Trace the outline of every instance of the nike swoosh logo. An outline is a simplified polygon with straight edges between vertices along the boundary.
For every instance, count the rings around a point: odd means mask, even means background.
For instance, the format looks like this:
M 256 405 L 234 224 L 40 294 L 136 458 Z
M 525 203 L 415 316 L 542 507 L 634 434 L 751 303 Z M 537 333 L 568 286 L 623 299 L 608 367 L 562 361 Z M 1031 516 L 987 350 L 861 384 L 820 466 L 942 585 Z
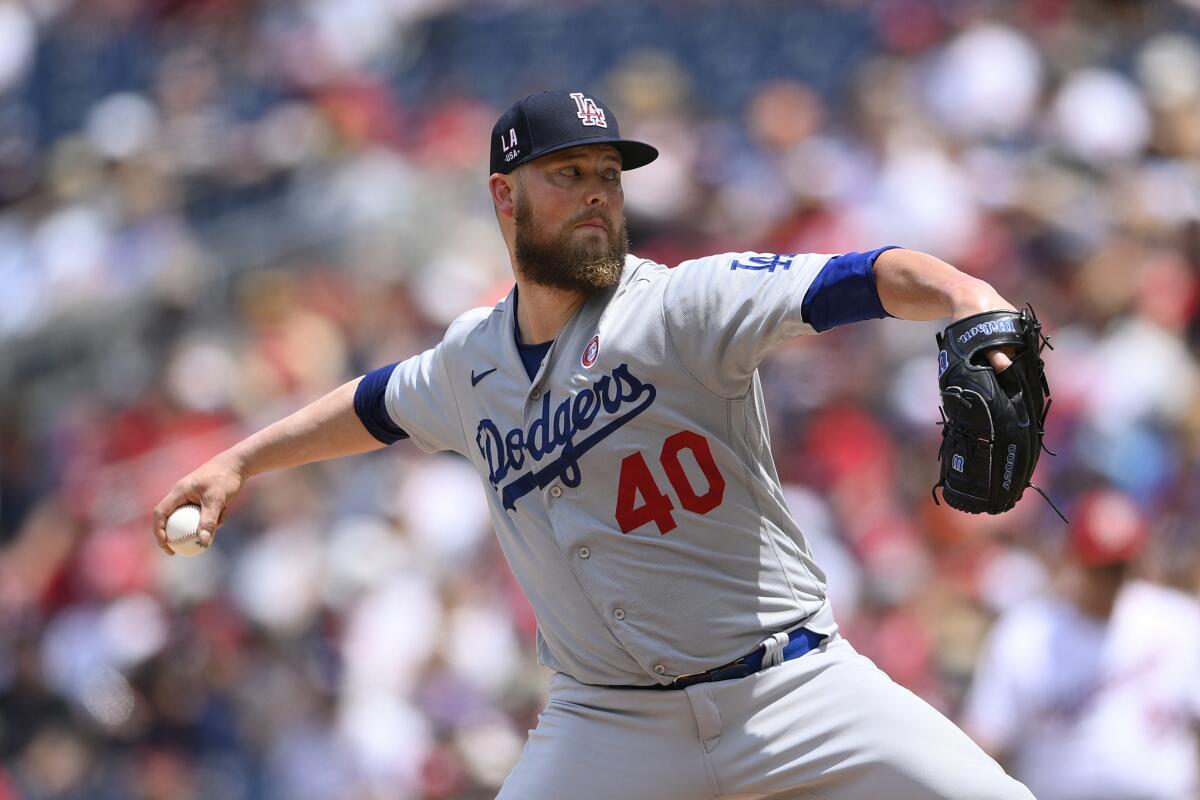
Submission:
M 476 386 L 483 378 L 495 371 L 498 368 L 493 368 L 477 374 L 472 369 L 471 378 L 472 386 Z

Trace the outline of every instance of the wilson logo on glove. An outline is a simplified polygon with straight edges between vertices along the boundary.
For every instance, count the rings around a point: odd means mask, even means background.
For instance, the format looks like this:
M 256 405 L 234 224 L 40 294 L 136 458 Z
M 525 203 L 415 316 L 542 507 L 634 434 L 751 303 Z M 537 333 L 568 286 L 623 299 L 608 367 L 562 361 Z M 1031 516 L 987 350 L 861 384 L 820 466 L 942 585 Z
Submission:
M 958 344 L 964 345 L 978 334 L 983 333 L 987 334 L 1002 333 L 1017 333 L 1015 321 L 1010 319 L 1004 319 L 980 323 L 976 325 L 969 330 L 957 337 Z

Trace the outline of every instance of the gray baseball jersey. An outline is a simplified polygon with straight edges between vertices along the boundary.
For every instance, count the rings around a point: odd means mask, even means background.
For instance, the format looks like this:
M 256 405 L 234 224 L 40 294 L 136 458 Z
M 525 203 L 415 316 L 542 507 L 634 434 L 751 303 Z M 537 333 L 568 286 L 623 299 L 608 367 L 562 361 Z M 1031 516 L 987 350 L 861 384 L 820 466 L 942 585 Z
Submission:
M 770 634 L 801 622 L 819 633 L 836 629 L 821 573 L 785 504 L 772 458 L 757 366 L 773 344 L 814 329 L 801 318 L 801 300 L 830 256 L 732 253 L 686 262 L 673 269 L 629 255 L 618 287 L 589 298 L 559 334 L 531 383 L 514 342 L 514 298 L 464 314 L 452 324 L 441 344 L 396 366 L 388 382 L 384 402 L 390 418 L 425 451 L 455 451 L 469 458 L 483 481 L 502 548 L 540 623 L 537 655 L 543 664 L 588 684 L 646 684 L 705 670 L 741 657 Z

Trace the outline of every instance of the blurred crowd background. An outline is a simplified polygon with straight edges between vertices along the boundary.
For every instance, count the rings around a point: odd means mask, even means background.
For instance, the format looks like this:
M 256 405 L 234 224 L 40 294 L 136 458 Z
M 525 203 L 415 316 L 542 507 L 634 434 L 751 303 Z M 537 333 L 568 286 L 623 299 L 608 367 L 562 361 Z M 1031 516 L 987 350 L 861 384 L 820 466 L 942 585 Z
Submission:
M 462 309 L 497 302 L 512 282 L 486 189 L 487 135 L 498 112 L 523 93 L 568 84 L 596 93 L 616 111 L 625 135 L 657 144 L 663 157 L 625 179 L 633 252 L 666 263 L 726 250 L 835 253 L 893 244 L 929 251 L 991 282 L 1014 303 L 1031 302 L 1051 335 L 1048 447 L 1035 479 L 1067 512 L 1098 486 L 1127 494 L 1152 530 L 1139 574 L 1193 596 L 1200 587 L 1200 292 L 1200 3 L 1182 0 L 855 1 L 596 0 L 0 0 L 0 798 L 356 798 L 492 798 L 543 703 L 547 673 L 533 662 L 534 620 L 498 553 L 474 472 L 457 457 L 425 457 L 407 442 L 372 455 L 255 478 L 202 559 L 166 558 L 153 545 L 148 512 L 174 481 L 232 442 L 362 372 L 423 350 Z M 1053 584 L 1064 560 L 1064 526 L 1033 492 L 1004 517 L 978 518 L 935 507 L 928 492 L 937 472 L 935 325 L 883 320 L 785 345 L 762 368 L 776 459 L 796 514 L 828 572 L 836 613 L 848 638 L 899 681 L 957 719 L 981 644 L 997 615 Z

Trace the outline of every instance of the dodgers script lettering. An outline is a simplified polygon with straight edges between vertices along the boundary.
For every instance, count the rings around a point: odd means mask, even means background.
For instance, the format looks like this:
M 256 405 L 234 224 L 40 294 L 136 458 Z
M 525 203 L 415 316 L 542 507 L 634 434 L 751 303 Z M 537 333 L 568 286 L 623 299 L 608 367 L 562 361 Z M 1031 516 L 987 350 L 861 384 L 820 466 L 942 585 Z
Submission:
M 657 396 L 655 387 L 638 379 L 625 363 L 587 387 L 553 405 L 550 391 L 543 395 L 541 413 L 527 429 L 514 428 L 503 434 L 491 418 L 481 419 L 477 427 L 476 444 L 489 469 L 488 477 L 491 485 L 502 493 L 504 507 L 513 511 L 517 500 L 535 488 L 543 488 L 559 477 L 568 488 L 578 486 L 581 480 L 579 460 L 590 449 L 648 408 Z M 576 441 L 577 434 L 592 428 L 602 412 L 609 416 L 601 426 L 581 441 Z M 513 479 L 501 488 L 501 484 L 513 473 L 525 468 L 528 461 L 537 467 Z M 543 460 L 559 454 L 543 465 Z

